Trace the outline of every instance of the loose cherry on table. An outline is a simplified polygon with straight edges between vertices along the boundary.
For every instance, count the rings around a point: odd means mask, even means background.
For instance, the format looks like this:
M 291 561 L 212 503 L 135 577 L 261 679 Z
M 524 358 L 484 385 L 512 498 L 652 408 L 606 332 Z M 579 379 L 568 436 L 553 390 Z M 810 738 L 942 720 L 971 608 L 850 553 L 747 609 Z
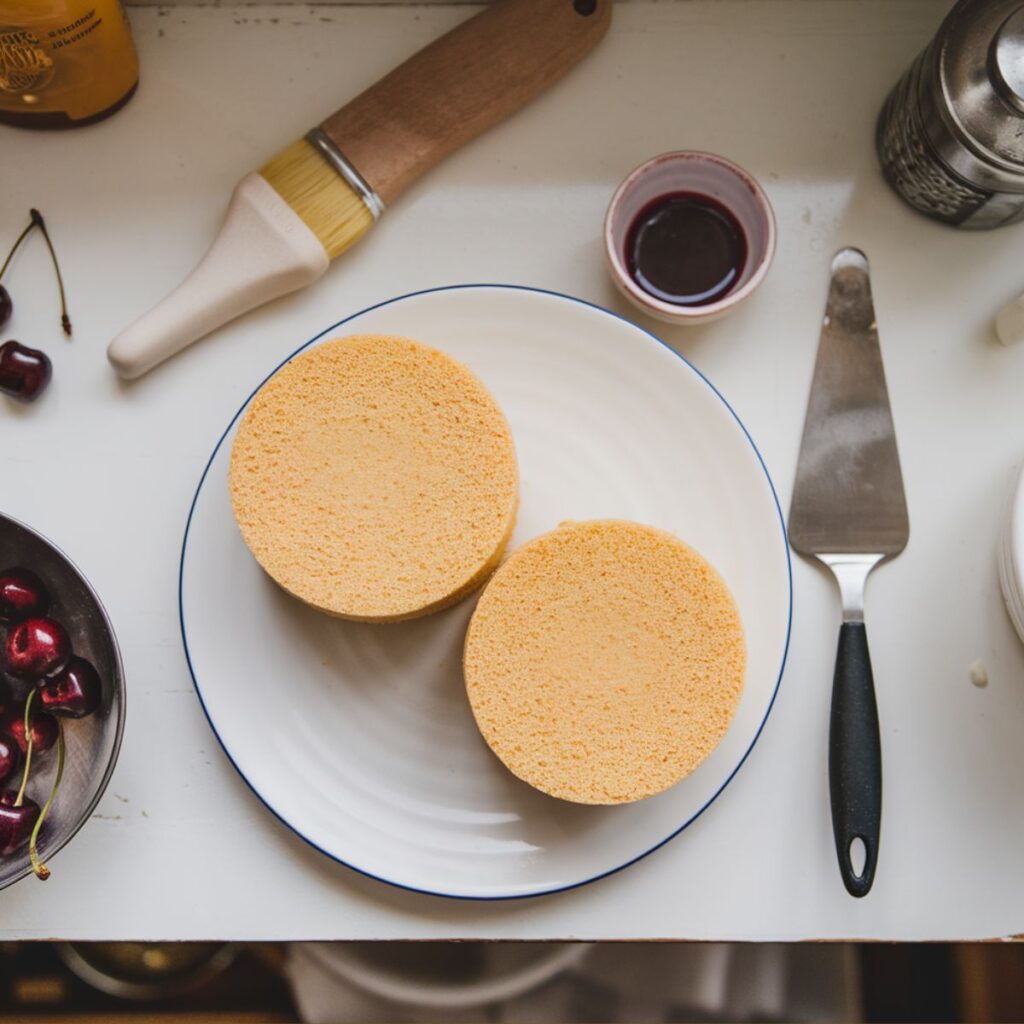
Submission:
M 58 723 L 51 714 L 36 712 L 31 715 L 31 734 L 34 753 L 44 753 L 53 747 L 57 739 Z M 22 754 L 26 754 L 28 745 L 24 725 L 23 703 L 12 710 L 6 710 L 0 713 L 0 732 L 11 737 Z
M 0 346 L 0 391 L 16 400 L 26 402 L 34 401 L 45 390 L 52 376 L 52 365 L 50 359 L 41 351 L 29 348 L 14 340 L 9 340 Z
M 91 714 L 99 707 L 102 690 L 101 680 L 97 671 L 86 659 L 74 656 L 63 670 L 40 686 L 39 695 L 44 712 L 74 718 L 82 718 Z
M 0 622 L 12 623 L 28 618 L 44 616 L 49 608 L 49 596 L 42 580 L 33 571 L 20 567 L 11 567 L 0 572 Z
M 0 733 L 0 783 L 5 782 L 12 776 L 19 766 L 21 758 L 21 752 L 17 741 L 8 734 Z
M 23 798 L 21 805 L 17 805 L 18 795 L 17 791 L 9 790 L 0 794 L 0 855 L 7 855 L 15 851 L 28 840 L 40 816 L 40 807 L 31 798 Z
M 72 654 L 70 637 L 64 627 L 53 618 L 35 617 L 20 621 L 9 631 L 3 650 L 3 667 L 11 676 L 22 681 L 37 680 L 58 674 L 67 664 Z
M 13 312 L 13 302 L 7 289 L 2 285 L 0 285 L 0 329 L 6 324 Z

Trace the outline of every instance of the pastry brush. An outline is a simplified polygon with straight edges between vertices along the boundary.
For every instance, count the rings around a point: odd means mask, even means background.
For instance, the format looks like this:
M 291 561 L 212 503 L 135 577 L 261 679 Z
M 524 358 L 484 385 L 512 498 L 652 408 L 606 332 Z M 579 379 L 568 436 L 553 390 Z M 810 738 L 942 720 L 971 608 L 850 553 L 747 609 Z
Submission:
M 446 155 L 526 104 L 558 79 L 593 48 L 609 28 L 612 0 L 497 0 L 426 47 L 238 184 L 219 233 L 199 265 L 172 294 L 113 339 L 107 355 L 120 376 L 134 379 L 218 327 L 257 306 L 316 281 L 334 258 L 358 241 L 388 206 L 416 179 Z

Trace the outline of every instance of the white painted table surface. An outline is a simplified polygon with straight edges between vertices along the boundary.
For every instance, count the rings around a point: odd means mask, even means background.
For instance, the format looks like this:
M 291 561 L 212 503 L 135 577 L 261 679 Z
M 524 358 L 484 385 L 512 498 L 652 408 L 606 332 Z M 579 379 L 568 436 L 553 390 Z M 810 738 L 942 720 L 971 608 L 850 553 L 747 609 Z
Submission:
M 134 385 L 120 385 L 104 361 L 105 342 L 185 274 L 211 238 L 235 180 L 416 48 L 467 14 L 465 6 L 132 8 L 144 75 L 138 96 L 112 120 L 74 133 L 35 134 L 0 128 L 0 238 L 12 238 L 33 204 L 47 215 L 66 270 L 75 340 L 62 341 L 46 251 L 36 240 L 5 279 L 18 305 L 9 335 L 53 354 L 55 384 L 35 408 L 0 402 L 0 507 L 48 534 L 78 561 L 108 605 L 124 651 L 129 689 L 127 728 L 119 765 L 96 815 L 55 862 L 50 883 L 27 879 L 0 895 L 0 938 L 233 939 L 395 938 L 950 939 L 1011 936 L 1024 930 L 1024 653 L 1000 601 L 995 541 L 1024 445 L 1024 349 L 997 348 L 989 327 L 996 308 L 1024 286 L 1024 226 L 971 235 L 935 224 L 905 209 L 881 181 L 872 146 L 874 118 L 888 89 L 933 31 L 946 5 L 928 0 L 625 1 L 601 50 L 552 93 L 426 178 L 316 287 L 239 321 Z M 873 892 L 861 902 L 846 896 L 836 868 L 827 797 L 826 738 L 839 605 L 833 582 L 819 569 L 795 559 L 795 621 L 789 663 L 774 712 L 749 761 L 712 809 L 667 847 L 618 875 L 558 897 L 483 905 L 412 895 L 357 876 L 305 846 L 255 800 L 219 748 L 196 699 L 181 647 L 176 601 L 179 547 L 190 500 L 213 443 L 254 384 L 291 349 L 343 315 L 402 292 L 463 281 L 513 282 L 561 290 L 628 313 L 606 277 L 599 238 L 604 207 L 615 184 L 640 160 L 671 148 L 710 149 L 735 159 L 762 180 L 779 215 L 779 255 L 762 291 L 731 318 L 689 333 L 657 328 L 723 390 L 756 438 L 787 508 L 833 250 L 850 243 L 868 252 L 913 527 L 907 552 L 872 578 L 867 608 L 883 733 L 885 792 L 880 864 Z M 987 689 L 972 687 L 967 666 L 980 657 L 990 673 Z

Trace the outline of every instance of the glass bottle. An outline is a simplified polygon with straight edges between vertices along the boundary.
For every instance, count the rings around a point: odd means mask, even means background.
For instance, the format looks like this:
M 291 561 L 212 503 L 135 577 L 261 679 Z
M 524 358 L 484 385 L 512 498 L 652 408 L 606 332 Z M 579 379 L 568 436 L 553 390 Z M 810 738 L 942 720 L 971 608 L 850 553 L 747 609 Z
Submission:
M 127 18 L 119 0 L 0 0 L 0 122 L 34 128 L 66 128 L 89 124 L 113 113 L 130 99 L 138 83 L 138 62 Z

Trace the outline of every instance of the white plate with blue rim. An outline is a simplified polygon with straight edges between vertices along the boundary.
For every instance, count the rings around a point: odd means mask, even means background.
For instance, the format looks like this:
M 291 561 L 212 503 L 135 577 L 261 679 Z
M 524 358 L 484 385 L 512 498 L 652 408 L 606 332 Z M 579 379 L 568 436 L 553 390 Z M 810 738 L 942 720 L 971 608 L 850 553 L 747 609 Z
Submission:
M 461 651 L 473 598 L 436 615 L 397 624 L 347 622 L 323 615 L 287 595 L 262 572 L 244 544 L 232 516 L 226 480 L 231 446 L 242 408 L 228 422 L 197 487 L 183 542 L 179 592 L 182 634 L 197 692 L 219 741 L 253 792 L 289 827 L 323 853 L 369 876 L 408 889 L 456 898 L 499 899 L 541 895 L 589 883 L 632 864 L 679 834 L 717 801 L 751 752 L 775 700 L 787 653 L 792 605 L 790 566 L 784 522 L 769 474 L 750 435 L 726 400 L 692 365 L 650 333 L 608 311 L 564 295 L 512 286 L 475 285 L 436 289 L 395 298 L 334 324 L 287 357 L 333 337 L 357 333 L 401 334 L 442 349 L 469 366 L 493 392 L 510 421 L 521 469 L 521 506 L 511 549 L 567 519 L 623 518 L 674 532 L 717 566 L 737 601 L 745 630 L 748 664 L 743 696 L 725 738 L 697 770 L 665 793 L 633 804 L 605 807 L 573 805 L 541 794 L 512 776 L 487 748 L 475 726 L 462 684 Z

